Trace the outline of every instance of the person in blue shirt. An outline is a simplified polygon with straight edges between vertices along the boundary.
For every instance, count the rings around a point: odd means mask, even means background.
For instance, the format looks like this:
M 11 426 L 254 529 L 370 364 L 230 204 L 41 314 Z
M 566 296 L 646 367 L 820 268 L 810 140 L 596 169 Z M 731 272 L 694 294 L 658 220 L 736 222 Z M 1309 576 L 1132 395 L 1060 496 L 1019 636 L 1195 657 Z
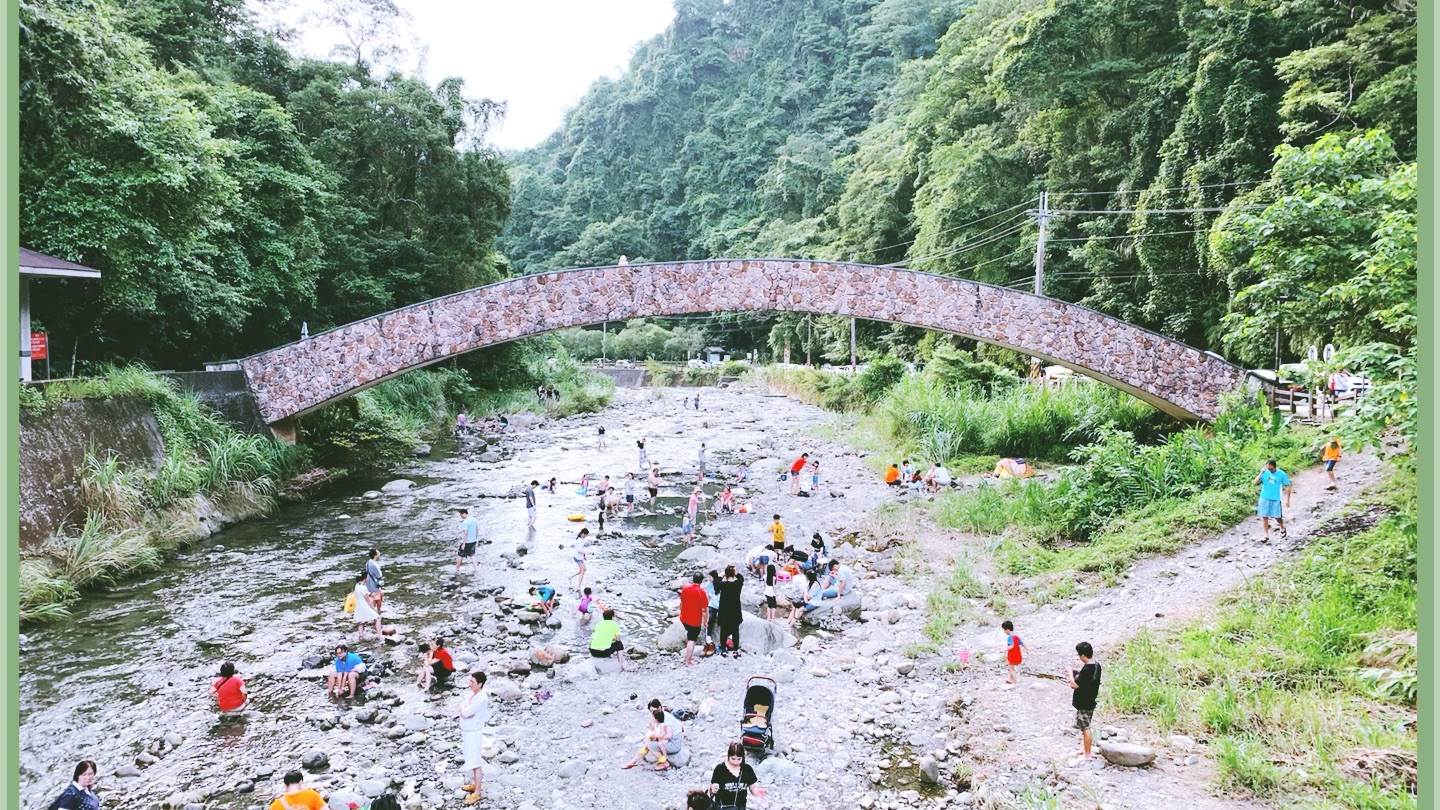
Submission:
M 338 696 L 348 687 L 348 696 L 354 699 L 359 675 L 365 673 L 366 665 L 358 654 L 349 651 L 344 644 L 337 646 L 335 651 L 334 668 L 328 679 L 327 696 L 331 694 Z
M 552 587 L 546 586 L 530 586 L 528 593 L 539 598 L 538 606 L 544 613 L 548 617 L 558 602 L 555 595 L 555 591 Z M 532 604 L 532 608 L 536 606 Z
M 459 514 L 462 519 L 459 528 L 459 535 L 460 543 L 457 553 L 455 573 L 459 574 L 463 562 L 468 558 L 472 566 L 472 575 L 478 574 L 478 562 L 475 555 L 478 539 L 479 523 L 477 519 L 469 514 L 467 509 L 460 509 Z
M 1287 539 L 1287 533 L 1284 522 L 1283 511 L 1280 500 L 1283 491 L 1285 502 L 1284 507 L 1289 508 L 1292 491 L 1291 482 L 1287 474 L 1278 468 L 1276 460 L 1270 459 L 1255 479 L 1255 483 L 1260 485 L 1260 491 L 1257 512 L 1262 522 L 1264 533 L 1263 542 L 1270 542 L 1270 519 L 1275 519 L 1281 539 Z

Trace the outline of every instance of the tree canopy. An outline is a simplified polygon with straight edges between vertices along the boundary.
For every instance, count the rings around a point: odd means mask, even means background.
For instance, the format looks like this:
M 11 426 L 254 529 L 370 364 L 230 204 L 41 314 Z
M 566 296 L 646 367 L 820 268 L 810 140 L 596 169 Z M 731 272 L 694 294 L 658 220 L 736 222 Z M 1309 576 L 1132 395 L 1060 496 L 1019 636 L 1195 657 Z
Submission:
M 102 269 L 102 285 L 67 284 L 35 297 L 35 315 L 58 338 L 56 350 L 88 360 L 136 360 L 179 369 L 264 349 L 297 338 L 303 321 L 312 331 L 496 279 L 502 272 L 493 244 L 509 213 L 509 180 L 501 160 L 478 144 L 500 107 L 467 97 L 457 78 L 433 86 L 399 73 L 377 74 L 361 60 L 347 64 L 293 58 L 275 37 L 252 24 L 241 0 L 28 0 L 21 3 L 21 133 L 20 222 L 23 245 Z

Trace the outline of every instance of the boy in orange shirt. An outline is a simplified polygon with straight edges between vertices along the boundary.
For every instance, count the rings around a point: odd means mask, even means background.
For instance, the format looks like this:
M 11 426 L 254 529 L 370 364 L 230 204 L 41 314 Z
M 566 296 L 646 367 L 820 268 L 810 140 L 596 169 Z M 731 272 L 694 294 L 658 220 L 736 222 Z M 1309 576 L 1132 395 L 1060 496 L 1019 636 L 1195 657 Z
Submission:
M 1327 440 L 1322 450 L 1322 460 L 1330 482 L 1327 490 L 1337 490 L 1338 483 L 1334 471 L 1335 467 L 1341 456 L 1341 444 L 1335 437 L 1331 436 Z

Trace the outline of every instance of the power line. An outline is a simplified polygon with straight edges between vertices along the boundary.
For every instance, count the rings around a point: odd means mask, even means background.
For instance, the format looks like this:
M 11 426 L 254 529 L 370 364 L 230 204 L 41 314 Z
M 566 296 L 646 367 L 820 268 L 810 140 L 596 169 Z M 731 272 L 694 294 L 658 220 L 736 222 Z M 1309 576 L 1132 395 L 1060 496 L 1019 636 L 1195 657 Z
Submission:
M 1048 240 L 1052 242 L 1085 242 L 1095 240 L 1132 239 L 1149 237 L 1190 234 L 1208 232 L 1209 229 L 1192 229 L 1176 231 L 1149 233 L 1095 236 L 1055 239 Z
M 1112 191 L 1068 191 L 1052 192 L 1056 196 L 1107 196 L 1131 194 L 1139 194 L 1147 192 L 1182 191 L 1240 186 L 1256 186 L 1266 181 L 1238 181 L 1236 182 L 1173 187 L 1151 187 L 1132 189 L 1119 189 Z
M 892 267 L 906 267 L 912 263 L 951 256 L 980 248 L 1017 234 L 1025 227 L 1026 222 L 1020 222 L 1006 230 L 983 240 L 968 242 L 941 252 L 910 258 L 903 261 L 881 266 Z
M 1125 209 L 1103 210 L 1073 210 L 1051 209 L 1049 213 L 1053 214 L 1068 215 L 1132 214 L 1172 214 L 1214 212 L 1220 212 L 1231 210 L 1265 208 L 1270 206 L 1257 204 L 1253 205 L 1165 209 Z
M 958 230 L 964 229 L 989 220 L 1014 210 L 1031 204 L 1039 198 L 1033 197 L 1020 203 L 981 218 L 937 232 L 934 236 L 938 236 Z M 872 253 L 878 253 L 895 248 L 914 244 L 919 238 L 875 249 Z

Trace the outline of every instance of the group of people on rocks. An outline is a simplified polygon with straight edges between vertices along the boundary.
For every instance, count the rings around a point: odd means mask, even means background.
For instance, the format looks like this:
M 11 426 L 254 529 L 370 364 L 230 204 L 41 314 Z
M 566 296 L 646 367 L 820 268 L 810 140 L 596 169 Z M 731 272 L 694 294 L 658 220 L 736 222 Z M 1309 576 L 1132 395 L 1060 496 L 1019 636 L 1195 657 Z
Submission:
M 889 487 L 934 493 L 954 485 L 954 480 L 947 468 L 940 462 L 933 463 L 929 469 L 922 473 L 918 464 L 912 467 L 910 460 L 906 459 L 899 465 L 893 463 L 888 465 L 882 478 Z

